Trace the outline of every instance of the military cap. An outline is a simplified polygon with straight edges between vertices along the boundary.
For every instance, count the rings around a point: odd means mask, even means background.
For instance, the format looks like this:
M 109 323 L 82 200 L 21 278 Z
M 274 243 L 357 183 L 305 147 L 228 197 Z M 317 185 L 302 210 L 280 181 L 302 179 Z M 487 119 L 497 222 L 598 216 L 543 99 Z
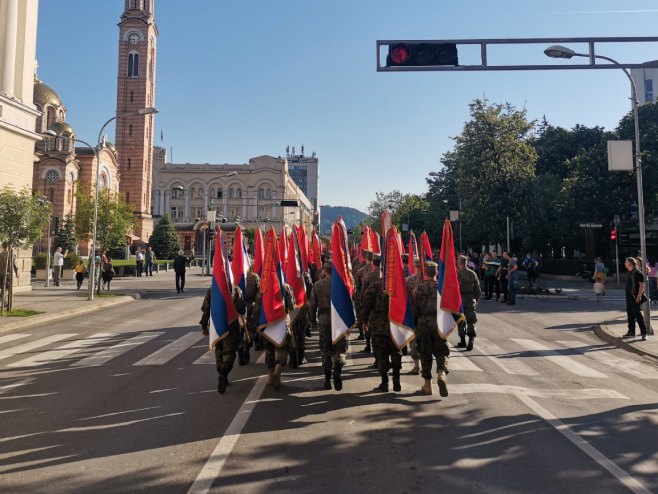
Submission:
M 373 256 L 373 252 L 370 250 L 364 250 L 362 251 L 364 259 L 372 260 Z

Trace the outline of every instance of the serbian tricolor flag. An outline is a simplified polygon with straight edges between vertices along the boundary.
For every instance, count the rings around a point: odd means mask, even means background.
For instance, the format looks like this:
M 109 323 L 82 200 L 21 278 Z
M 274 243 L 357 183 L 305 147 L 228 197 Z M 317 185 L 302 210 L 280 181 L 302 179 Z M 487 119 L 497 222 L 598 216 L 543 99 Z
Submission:
M 392 340 L 400 350 L 415 337 L 415 331 L 409 295 L 407 289 L 402 262 L 402 245 L 396 227 L 390 227 L 386 239 L 386 260 L 385 271 L 386 275 L 385 288 L 386 293 L 390 296 L 389 307 L 390 332 Z
M 332 228 L 331 248 L 332 258 L 331 299 L 331 315 L 332 339 L 333 345 L 347 335 L 356 322 L 355 312 L 352 297 L 354 290 L 354 282 L 351 274 L 352 268 L 349 254 L 346 228 L 341 216 L 335 222 Z
M 281 233 L 278 240 L 278 246 L 277 244 L 279 260 L 282 266 L 282 270 L 283 269 L 285 273 L 287 262 L 288 238 L 286 233 L 286 229 L 285 225 L 281 228 Z
M 414 259 L 419 259 L 417 243 L 415 235 L 412 230 L 410 231 L 408 248 L 409 260 L 409 270 L 410 274 L 414 274 L 414 267 L 413 263 Z
M 281 265 L 278 255 L 277 236 L 273 227 L 266 234 L 264 249 L 264 257 L 260 287 L 262 297 L 258 331 L 277 347 L 281 347 L 285 340 L 287 333 L 287 316 L 285 311 L 283 277 Z
M 427 233 L 423 232 L 420 238 L 420 255 L 421 267 L 422 279 L 426 281 L 427 277 L 425 267 L 425 263 L 433 260 L 432 254 L 432 250 Z
M 292 229 L 291 237 L 288 243 L 288 261 L 285 273 L 286 282 L 290 285 L 294 295 L 295 301 L 295 309 L 290 315 L 291 322 L 294 322 L 301 309 L 306 305 L 306 288 L 303 276 L 303 270 L 301 264 L 301 256 L 299 250 L 299 245 L 297 235 L 297 230 L 294 225 Z
M 450 222 L 447 218 L 444 223 L 437 280 L 437 321 L 439 334 L 442 338 L 446 339 L 464 317 L 463 312 L 461 295 L 457 276 L 455 250 L 452 227 Z
M 231 270 L 233 275 L 233 281 L 236 286 L 239 286 L 242 291 L 243 299 L 246 305 L 246 278 L 249 267 L 249 259 L 244 241 L 242 230 L 239 225 L 236 225 L 236 229 L 234 241 L 233 254 L 231 266 Z
M 210 321 L 209 328 L 209 346 L 212 350 L 216 344 L 228 335 L 230 325 L 239 316 L 233 303 L 232 294 L 232 286 L 230 278 L 230 272 L 227 268 L 226 259 L 224 250 L 225 244 L 224 234 L 221 230 L 217 232 L 214 257 L 213 272 L 211 287 Z
M 260 228 L 256 228 L 254 232 L 255 247 L 254 250 L 254 271 L 260 278 L 262 274 L 263 259 L 264 257 L 263 239 L 262 232 Z

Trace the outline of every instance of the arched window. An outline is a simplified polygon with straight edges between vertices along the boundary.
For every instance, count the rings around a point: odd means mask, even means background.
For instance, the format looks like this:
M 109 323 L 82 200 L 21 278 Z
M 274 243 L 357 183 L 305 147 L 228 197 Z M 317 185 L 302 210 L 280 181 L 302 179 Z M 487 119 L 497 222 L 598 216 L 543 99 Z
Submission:
M 265 198 L 267 199 L 271 199 L 272 197 L 272 193 L 271 189 L 267 188 L 265 192 Z
M 263 188 L 259 188 L 258 193 L 258 198 L 260 199 L 264 199 L 265 197 L 265 189 Z
M 218 188 L 214 197 L 219 199 L 223 198 L 223 189 L 219 188 Z
M 139 53 L 130 53 L 128 56 L 128 78 L 135 78 L 139 77 Z
M 233 188 L 229 188 L 229 194 L 228 198 L 231 199 L 233 199 L 235 194 L 235 189 Z
M 214 188 L 210 188 L 210 190 L 209 197 L 212 198 L 215 196 L 215 190 Z
M 238 198 L 242 198 L 242 192 L 241 188 L 237 188 L 235 194 L 236 194 L 235 197 Z
M 182 196 L 182 192 L 179 188 L 175 187 L 174 186 L 171 190 L 171 195 L 172 199 L 180 199 Z
M 195 196 L 196 190 L 195 186 L 194 188 L 193 186 L 190 190 L 190 196 L 192 199 L 196 198 Z

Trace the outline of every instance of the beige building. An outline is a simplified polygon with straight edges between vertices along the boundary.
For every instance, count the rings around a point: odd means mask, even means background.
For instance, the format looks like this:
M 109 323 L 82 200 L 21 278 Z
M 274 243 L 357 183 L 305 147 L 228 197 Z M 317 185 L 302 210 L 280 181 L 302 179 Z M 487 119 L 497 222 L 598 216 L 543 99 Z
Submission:
M 207 211 L 215 211 L 218 221 L 224 220 L 228 223 L 238 223 L 245 228 L 261 228 L 264 232 L 272 226 L 279 232 L 284 224 L 304 224 L 309 230 L 313 224 L 314 206 L 289 174 L 287 158 L 263 156 L 250 159 L 247 164 L 176 164 L 166 163 L 166 150 L 155 146 L 153 161 L 154 165 L 153 174 L 152 214 L 156 220 L 168 213 L 175 222 L 181 238 L 181 244 L 186 251 L 198 250 L 198 232 L 207 216 Z

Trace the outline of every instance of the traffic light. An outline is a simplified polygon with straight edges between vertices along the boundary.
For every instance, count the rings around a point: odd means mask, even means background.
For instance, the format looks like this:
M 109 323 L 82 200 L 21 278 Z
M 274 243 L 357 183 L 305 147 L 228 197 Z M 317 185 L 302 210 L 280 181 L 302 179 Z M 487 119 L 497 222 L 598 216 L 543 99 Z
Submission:
M 617 240 L 617 230 L 616 228 L 612 228 L 610 232 L 610 239 L 613 240 Z
M 456 66 L 459 64 L 456 43 L 420 42 L 405 42 L 393 45 L 389 45 L 389 51 L 386 61 L 386 66 L 390 67 L 399 66 Z

